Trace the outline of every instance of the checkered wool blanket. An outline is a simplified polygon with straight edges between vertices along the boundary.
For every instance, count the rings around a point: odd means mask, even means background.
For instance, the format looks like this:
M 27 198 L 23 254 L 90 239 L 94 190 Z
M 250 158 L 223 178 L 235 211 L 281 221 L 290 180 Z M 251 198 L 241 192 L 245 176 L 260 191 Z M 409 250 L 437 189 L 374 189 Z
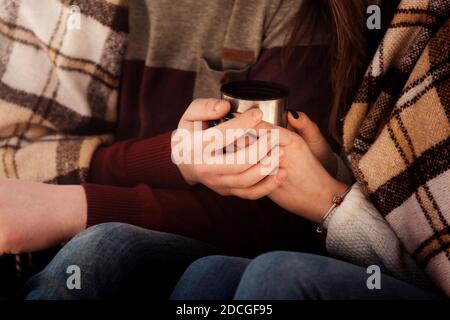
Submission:
M 383 215 L 409 252 L 435 283 L 450 297 L 450 19 L 450 0 L 402 0 L 390 26 L 372 61 L 357 95 L 344 121 L 344 147 L 356 178 L 379 211 Z
M 0 0 L 0 178 L 11 178 L 63 184 L 84 182 L 86 178 L 93 153 L 100 144 L 110 139 L 116 119 L 119 80 L 128 29 L 128 9 L 122 5 L 122 0 Z

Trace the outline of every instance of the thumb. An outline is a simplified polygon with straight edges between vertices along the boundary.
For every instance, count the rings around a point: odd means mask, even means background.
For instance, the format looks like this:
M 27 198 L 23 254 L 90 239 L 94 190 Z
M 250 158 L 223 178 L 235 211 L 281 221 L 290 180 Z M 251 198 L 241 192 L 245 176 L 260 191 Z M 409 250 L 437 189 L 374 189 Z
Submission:
M 229 112 L 231 107 L 229 102 L 224 100 L 215 99 L 211 98 L 212 99 L 197 99 L 193 101 L 187 109 L 183 116 L 183 120 L 188 121 L 205 121 L 210 120 L 219 119 L 224 116 Z
M 326 141 L 316 123 L 311 120 L 306 114 L 292 110 L 290 110 L 288 116 L 288 122 L 297 133 L 309 144 L 315 144 L 320 143 Z

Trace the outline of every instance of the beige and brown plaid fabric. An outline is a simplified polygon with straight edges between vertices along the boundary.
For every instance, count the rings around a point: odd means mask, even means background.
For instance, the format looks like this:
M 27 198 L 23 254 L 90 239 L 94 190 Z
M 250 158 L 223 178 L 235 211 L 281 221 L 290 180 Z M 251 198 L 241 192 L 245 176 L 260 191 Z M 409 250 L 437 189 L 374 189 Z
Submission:
M 94 151 L 103 142 L 111 138 L 116 118 L 119 80 L 128 28 L 128 9 L 122 4 L 123 0 L 0 0 L 0 178 L 12 178 L 62 184 L 82 182 L 86 180 L 89 165 Z
M 450 297 L 450 19 L 450 0 L 402 0 L 390 26 L 371 63 L 361 87 L 344 121 L 344 146 L 357 180 L 396 233 L 408 251 L 424 269 L 432 280 Z

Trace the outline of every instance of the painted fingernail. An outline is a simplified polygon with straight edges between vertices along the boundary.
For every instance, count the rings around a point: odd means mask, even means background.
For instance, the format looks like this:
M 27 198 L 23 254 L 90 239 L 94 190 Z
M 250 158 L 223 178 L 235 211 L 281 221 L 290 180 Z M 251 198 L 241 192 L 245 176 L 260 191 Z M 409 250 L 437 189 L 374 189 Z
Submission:
M 291 110 L 289 110 L 289 111 L 294 119 L 299 119 L 299 115 L 297 111 Z
M 228 113 L 228 114 L 224 116 L 224 118 L 226 121 L 230 120 L 234 118 L 234 115 L 232 113 Z
M 209 123 L 210 127 L 214 127 L 220 124 L 220 121 L 218 120 L 210 120 Z

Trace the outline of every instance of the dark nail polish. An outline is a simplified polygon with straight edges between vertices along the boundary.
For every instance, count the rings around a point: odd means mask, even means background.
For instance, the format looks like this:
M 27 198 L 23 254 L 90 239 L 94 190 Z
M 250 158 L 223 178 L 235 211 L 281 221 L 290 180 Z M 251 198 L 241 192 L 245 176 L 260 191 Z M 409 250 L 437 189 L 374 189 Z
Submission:
M 231 113 L 227 113 L 229 114 L 225 115 L 224 119 L 227 121 L 233 119 L 234 117 L 235 116 Z
M 214 127 L 220 124 L 220 121 L 218 120 L 213 120 L 209 121 L 209 123 L 210 127 Z
M 290 112 L 294 119 L 299 119 L 299 115 L 296 111 L 292 110 L 288 111 Z

